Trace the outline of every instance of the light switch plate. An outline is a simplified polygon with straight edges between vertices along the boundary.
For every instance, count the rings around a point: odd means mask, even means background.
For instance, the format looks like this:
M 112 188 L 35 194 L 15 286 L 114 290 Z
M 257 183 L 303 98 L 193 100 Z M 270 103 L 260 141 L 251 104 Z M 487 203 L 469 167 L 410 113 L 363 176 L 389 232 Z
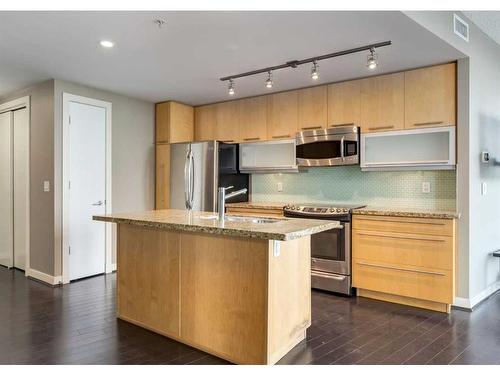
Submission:
M 277 190 L 278 192 L 282 192 L 283 190 L 283 184 L 282 182 L 278 182 L 277 185 Z
M 481 195 L 484 195 L 482 196 L 486 195 L 487 191 L 487 186 L 486 182 L 481 182 Z
M 422 182 L 422 193 L 430 193 L 431 189 L 430 182 Z
M 275 257 L 279 257 L 280 255 L 280 241 L 275 240 L 273 244 L 273 256 Z
M 50 181 L 44 181 L 43 184 L 43 191 L 46 192 L 50 192 Z

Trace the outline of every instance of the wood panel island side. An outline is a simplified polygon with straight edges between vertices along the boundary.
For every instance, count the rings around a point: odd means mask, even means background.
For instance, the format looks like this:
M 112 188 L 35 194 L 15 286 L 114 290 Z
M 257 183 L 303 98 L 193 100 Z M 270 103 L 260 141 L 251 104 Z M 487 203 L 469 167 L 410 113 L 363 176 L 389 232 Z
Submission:
M 117 317 L 238 364 L 274 364 L 304 338 L 311 321 L 310 238 L 312 234 L 338 227 L 340 222 L 305 219 L 276 219 L 266 222 L 216 220 L 216 214 L 207 212 L 191 212 L 170 209 L 132 214 L 95 216 L 94 220 L 117 223 Z

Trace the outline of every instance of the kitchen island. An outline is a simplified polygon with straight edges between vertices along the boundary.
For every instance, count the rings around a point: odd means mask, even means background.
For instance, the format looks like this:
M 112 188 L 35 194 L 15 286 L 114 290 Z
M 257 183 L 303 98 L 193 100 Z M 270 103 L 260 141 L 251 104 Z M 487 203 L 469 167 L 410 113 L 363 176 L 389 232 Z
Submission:
M 219 221 L 215 213 L 178 210 L 160 210 L 133 214 L 119 214 L 95 216 L 94 220 L 117 223 L 117 314 L 119 318 L 239 364 L 274 364 L 306 336 L 306 329 L 311 325 L 310 235 L 340 226 L 340 222 L 308 219 L 274 219 L 227 216 L 224 221 Z

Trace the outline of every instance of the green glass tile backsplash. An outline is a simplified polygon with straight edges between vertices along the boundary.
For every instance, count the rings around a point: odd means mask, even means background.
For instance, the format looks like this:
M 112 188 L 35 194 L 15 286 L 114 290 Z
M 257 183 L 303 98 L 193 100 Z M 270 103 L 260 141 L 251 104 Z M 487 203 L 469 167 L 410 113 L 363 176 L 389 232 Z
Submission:
M 252 200 L 264 202 L 288 202 L 292 203 L 309 202 L 335 202 L 356 203 L 385 206 L 412 207 L 418 208 L 452 210 L 456 208 L 456 171 L 405 171 L 383 172 L 362 172 L 358 165 L 328 168 L 311 168 L 295 174 L 252 174 Z M 422 182 L 429 182 L 431 187 L 430 193 L 422 193 Z M 283 185 L 283 192 L 278 192 L 277 185 L 280 181 Z

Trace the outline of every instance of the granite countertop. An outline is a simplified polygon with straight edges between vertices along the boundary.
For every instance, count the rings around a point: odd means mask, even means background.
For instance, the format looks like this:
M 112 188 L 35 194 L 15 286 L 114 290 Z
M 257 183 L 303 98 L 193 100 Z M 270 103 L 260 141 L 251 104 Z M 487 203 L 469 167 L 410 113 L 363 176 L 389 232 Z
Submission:
M 460 214 L 455 211 L 451 210 L 428 209 L 418 208 L 396 207 L 379 207 L 367 205 L 366 207 L 353 210 L 353 214 L 383 216 L 409 217 L 418 218 L 452 219 L 456 219 L 460 218 Z
M 274 202 L 240 202 L 238 203 L 226 203 L 226 207 L 243 208 L 266 209 L 281 210 L 287 205 L 286 203 Z
M 124 224 L 128 224 L 177 231 L 205 233 L 231 236 L 246 237 L 267 240 L 278 240 L 282 241 L 291 240 L 328 230 L 341 227 L 339 221 L 330 221 L 292 218 L 274 219 L 279 221 L 272 223 L 257 223 L 225 220 L 222 224 L 217 219 L 217 213 L 211 212 L 202 212 L 194 211 L 189 214 L 186 210 L 170 209 L 134 213 L 115 214 L 99 216 L 93 216 L 93 220 Z
M 426 218 L 449 219 L 456 219 L 460 218 L 460 214 L 453 210 L 426 209 L 422 208 L 418 208 L 379 206 L 369 205 L 363 208 L 353 210 L 353 214 L 389 216 L 405 217 Z M 288 204 L 281 202 L 242 202 L 240 203 L 229 203 L 225 205 L 228 207 L 248 208 L 263 209 L 281 209 Z

